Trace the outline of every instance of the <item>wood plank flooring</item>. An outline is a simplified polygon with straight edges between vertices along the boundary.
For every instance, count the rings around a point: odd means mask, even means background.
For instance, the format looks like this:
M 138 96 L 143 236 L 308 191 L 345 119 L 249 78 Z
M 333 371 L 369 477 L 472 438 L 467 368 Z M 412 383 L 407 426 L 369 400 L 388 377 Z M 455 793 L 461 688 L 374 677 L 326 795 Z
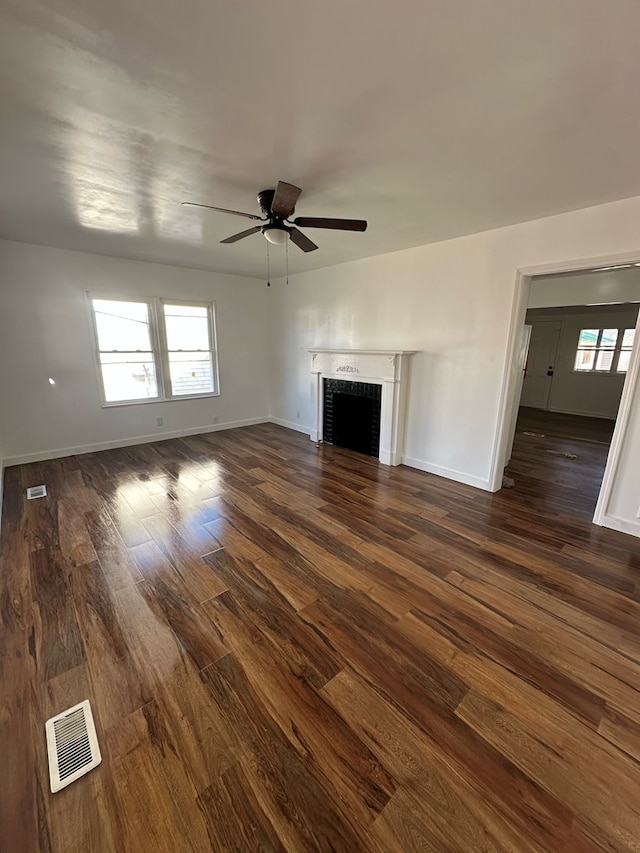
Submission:
M 512 457 L 506 473 L 515 480 L 518 497 L 553 517 L 560 513 L 592 519 L 601 485 L 615 423 L 611 420 L 558 413 L 527 407 L 520 407 Z
M 519 420 L 517 428 L 522 430 L 545 433 L 547 436 L 568 439 L 574 441 L 582 441 L 610 445 L 615 425 L 615 420 L 555 412 L 529 407 L 519 407 Z
M 8 853 L 134 851 L 510 851 L 640 851 L 640 541 L 589 524 L 595 470 L 535 446 L 520 425 L 513 462 L 515 488 L 492 495 L 404 467 L 393 469 L 336 447 L 316 448 L 306 437 L 269 424 L 6 469 L 0 568 L 0 849 Z M 101 766 L 57 795 L 49 794 L 43 721 L 85 697 L 91 700 L 103 756 Z M 46 482 L 49 498 L 26 502 L 24 490 Z

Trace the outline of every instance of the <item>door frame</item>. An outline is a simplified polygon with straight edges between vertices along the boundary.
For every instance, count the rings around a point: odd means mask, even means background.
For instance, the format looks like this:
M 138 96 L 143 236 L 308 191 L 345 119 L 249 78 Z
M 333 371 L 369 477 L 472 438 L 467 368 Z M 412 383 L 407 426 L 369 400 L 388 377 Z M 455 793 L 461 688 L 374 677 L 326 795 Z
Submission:
M 515 366 L 514 399 L 521 400 L 524 382 L 526 375 L 530 344 L 533 328 L 531 324 L 524 323 L 523 330 L 521 347 L 517 355 L 517 360 Z M 505 451 L 503 464 L 506 468 L 511 460 L 517 426 L 518 412 L 518 408 L 514 405 L 508 427 L 507 440 L 505 444 Z M 523 364 L 519 359 L 524 355 Z
M 514 408 L 520 403 L 515 399 L 515 386 L 512 366 L 517 356 L 521 329 L 524 324 L 530 291 L 531 278 L 541 275 L 557 275 L 565 273 L 587 271 L 600 267 L 629 263 L 640 263 L 640 249 L 636 252 L 603 256 L 518 268 L 516 272 L 507 343 L 503 365 L 496 431 L 494 437 L 489 478 L 490 491 L 495 492 L 502 487 L 503 464 L 510 421 Z M 640 378 L 640 316 L 639 312 L 635 339 L 628 370 L 626 375 L 621 399 L 603 478 L 593 520 L 594 524 L 603 526 L 612 491 L 614 486 L 631 412 L 631 403 Z

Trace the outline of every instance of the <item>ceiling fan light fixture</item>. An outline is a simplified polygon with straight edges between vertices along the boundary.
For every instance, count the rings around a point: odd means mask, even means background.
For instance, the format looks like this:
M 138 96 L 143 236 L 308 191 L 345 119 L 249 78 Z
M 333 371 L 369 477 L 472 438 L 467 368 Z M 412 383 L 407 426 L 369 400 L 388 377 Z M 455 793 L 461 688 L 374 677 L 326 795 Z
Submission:
M 288 229 L 282 226 L 272 225 L 263 226 L 262 232 L 267 240 L 271 243 L 277 245 L 284 245 L 289 238 L 289 233 Z

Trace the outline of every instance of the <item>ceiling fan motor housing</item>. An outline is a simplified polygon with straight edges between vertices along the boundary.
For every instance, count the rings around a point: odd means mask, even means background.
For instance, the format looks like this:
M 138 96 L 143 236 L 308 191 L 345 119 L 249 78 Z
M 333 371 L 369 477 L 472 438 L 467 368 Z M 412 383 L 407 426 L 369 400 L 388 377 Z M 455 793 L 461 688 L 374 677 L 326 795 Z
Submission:
M 275 221 L 282 221 L 282 217 L 272 211 L 272 205 L 275 193 L 275 189 L 269 189 L 258 192 L 257 201 L 260 208 L 264 215 Z M 289 215 L 293 215 L 295 209 L 294 207 Z
M 257 198 L 258 203 L 264 215 L 268 218 L 268 222 L 261 229 L 263 234 L 269 242 L 276 244 L 281 244 L 285 243 L 290 235 L 292 229 L 286 226 L 284 217 L 272 210 L 272 205 L 276 190 L 274 189 L 267 189 L 258 193 Z M 294 214 L 292 208 L 290 215 Z

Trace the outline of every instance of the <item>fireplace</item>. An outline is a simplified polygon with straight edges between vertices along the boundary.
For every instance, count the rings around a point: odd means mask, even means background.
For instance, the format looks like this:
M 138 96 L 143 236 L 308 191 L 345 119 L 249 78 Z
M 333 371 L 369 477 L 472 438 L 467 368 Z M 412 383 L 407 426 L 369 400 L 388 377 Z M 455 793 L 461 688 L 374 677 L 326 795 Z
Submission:
M 361 443 L 369 448 L 361 451 L 378 457 L 383 464 L 398 465 L 402 462 L 406 405 L 411 351 L 314 349 L 309 349 L 311 356 L 312 394 L 312 414 L 311 439 L 318 443 L 324 440 L 337 444 L 345 440 L 340 428 L 337 441 L 334 420 L 337 394 L 333 393 L 333 407 L 325 422 L 325 381 L 336 380 L 345 383 L 337 393 L 360 397 L 366 400 L 375 400 L 375 395 L 379 395 L 379 415 L 374 415 L 374 419 L 379 419 L 379 430 L 377 443 L 372 436 Z M 348 420 L 359 422 L 367 418 L 371 403 L 338 398 L 338 406 L 343 412 L 345 407 L 350 406 Z M 364 391 L 353 390 L 362 386 L 374 386 Z
M 323 382 L 323 441 L 375 457 L 379 458 L 381 399 L 381 384 L 353 382 L 345 380 L 325 378 Z

